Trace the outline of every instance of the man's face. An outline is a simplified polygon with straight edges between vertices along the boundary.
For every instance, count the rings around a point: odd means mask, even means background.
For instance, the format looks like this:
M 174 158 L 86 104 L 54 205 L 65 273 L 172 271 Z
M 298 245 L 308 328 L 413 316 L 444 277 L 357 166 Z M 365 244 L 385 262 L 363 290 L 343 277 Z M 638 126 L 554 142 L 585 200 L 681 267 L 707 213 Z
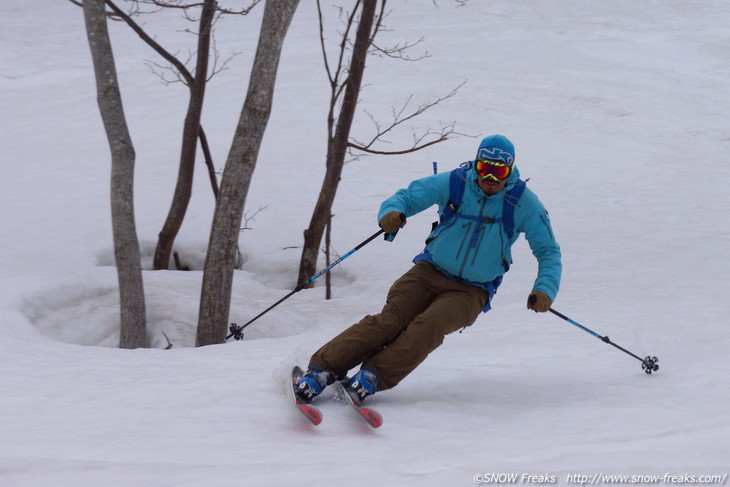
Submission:
M 498 193 L 500 191 L 505 187 L 508 178 L 500 181 L 494 181 L 490 179 L 478 177 L 477 180 L 479 186 L 486 195 L 491 196 Z

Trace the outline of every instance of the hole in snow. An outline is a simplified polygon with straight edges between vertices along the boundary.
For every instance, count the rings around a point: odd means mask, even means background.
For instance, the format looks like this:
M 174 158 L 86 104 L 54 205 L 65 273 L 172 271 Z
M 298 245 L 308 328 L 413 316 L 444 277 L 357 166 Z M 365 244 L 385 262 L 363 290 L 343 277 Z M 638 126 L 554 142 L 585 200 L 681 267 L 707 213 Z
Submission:
M 118 288 L 114 286 L 84 283 L 70 283 L 27 298 L 22 310 L 31 323 L 45 335 L 60 342 L 87 346 L 118 347 L 120 334 L 119 301 Z M 172 291 L 156 290 L 145 282 L 148 334 L 151 348 L 165 348 L 168 344 L 162 332 L 166 334 L 175 347 L 186 347 L 193 346 L 195 341 L 195 325 L 197 321 L 197 298 L 192 296 L 182 296 Z
M 116 272 L 112 269 L 103 269 L 103 275 L 96 275 L 83 282 L 71 282 L 25 298 L 22 310 L 29 321 L 45 335 L 60 342 L 86 346 L 119 347 L 119 299 Z M 165 348 L 168 344 L 165 333 L 175 348 L 194 346 L 197 328 L 202 271 L 143 271 L 145 294 L 148 336 L 151 348 Z M 245 340 L 284 337 L 302 333 L 320 321 L 319 309 L 323 304 L 323 288 L 302 291 L 246 328 Z M 245 271 L 237 271 L 234 276 L 233 291 L 230 314 L 232 321 L 242 325 L 262 311 L 282 296 L 282 291 L 264 286 Z

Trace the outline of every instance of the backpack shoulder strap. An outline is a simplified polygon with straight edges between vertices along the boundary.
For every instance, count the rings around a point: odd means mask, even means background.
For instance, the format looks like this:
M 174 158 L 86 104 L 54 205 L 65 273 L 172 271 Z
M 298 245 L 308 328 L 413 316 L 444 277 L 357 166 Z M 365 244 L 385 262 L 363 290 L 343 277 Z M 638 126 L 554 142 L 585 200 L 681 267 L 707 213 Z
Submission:
M 469 168 L 470 164 L 465 164 L 451 171 L 450 178 L 450 203 L 454 205 L 458 209 L 462 202 L 465 189 L 466 173 Z
M 453 216 L 457 211 L 462 202 L 465 188 L 466 173 L 472 164 L 468 163 L 464 163 L 459 167 L 451 171 L 450 175 L 449 196 L 448 202 L 441 215 L 440 222 L 447 220 Z
M 515 209 L 526 187 L 526 182 L 520 179 L 518 179 L 514 186 L 509 190 L 505 196 L 503 207 L 503 216 L 502 214 L 503 225 L 505 232 L 510 239 L 513 237 L 515 220 L 514 219 L 514 215 Z

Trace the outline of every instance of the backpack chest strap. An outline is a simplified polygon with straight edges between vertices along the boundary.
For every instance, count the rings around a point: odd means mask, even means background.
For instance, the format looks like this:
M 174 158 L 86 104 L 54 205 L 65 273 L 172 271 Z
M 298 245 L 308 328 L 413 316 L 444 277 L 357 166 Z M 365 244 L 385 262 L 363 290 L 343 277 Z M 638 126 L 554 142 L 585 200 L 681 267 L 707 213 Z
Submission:
M 487 224 L 500 223 L 504 220 L 502 218 L 498 218 L 484 217 L 454 213 L 450 216 L 454 217 L 474 221 L 481 224 Z
M 501 223 L 503 220 L 503 218 L 494 218 L 481 216 L 477 216 L 458 213 L 458 206 L 450 201 L 444 209 L 440 218 L 440 223 L 453 217 L 474 221 L 483 224 Z
M 495 218 L 469 215 L 451 212 L 449 217 L 458 218 L 470 221 L 473 221 L 477 223 L 472 233 L 469 246 L 472 248 L 476 248 L 482 228 L 486 224 L 493 224 L 502 223 L 503 218 Z

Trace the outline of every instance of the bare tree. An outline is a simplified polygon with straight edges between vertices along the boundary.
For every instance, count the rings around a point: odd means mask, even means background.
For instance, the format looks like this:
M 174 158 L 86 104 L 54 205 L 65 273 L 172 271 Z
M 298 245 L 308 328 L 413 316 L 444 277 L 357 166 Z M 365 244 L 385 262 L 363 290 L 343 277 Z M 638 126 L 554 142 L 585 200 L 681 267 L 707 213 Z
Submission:
M 168 269 L 173 243 L 182 224 L 191 197 L 199 128 L 207 79 L 211 28 L 217 0 L 204 0 L 202 8 L 198 38 L 197 59 L 194 77 L 189 85 L 190 93 L 188 108 L 183 129 L 183 137 L 177 183 L 171 206 L 166 221 L 158 237 L 158 242 L 154 256 L 153 263 L 154 269 Z
M 187 86 L 190 93 L 187 113 L 183 127 L 181 152 L 176 186 L 167 218 L 158 236 L 158 241 L 153 259 L 153 268 L 158 269 L 168 269 L 174 242 L 181 227 L 191 198 L 198 139 L 202 150 L 214 196 L 218 197 L 219 188 L 211 153 L 204 130 L 201 124 L 201 117 L 206 86 L 209 79 L 226 66 L 227 61 L 216 67 L 218 56 L 216 50 L 211 74 L 209 68 L 213 24 L 216 18 L 223 14 L 247 15 L 261 0 L 250 0 L 249 6 L 236 10 L 221 8 L 215 0 L 208 0 L 187 2 L 178 0 L 134 0 L 131 13 L 126 13 L 111 0 L 104 1 L 111 10 L 109 17 L 123 20 L 156 52 L 169 63 L 166 67 L 153 62 L 154 67 L 174 72 L 172 81 L 156 71 L 165 83 L 181 82 Z M 140 26 L 132 17 L 141 13 L 140 4 L 152 5 L 156 10 L 164 8 L 173 8 L 181 10 L 186 19 L 198 22 L 196 61 L 193 73 L 188 70 L 185 64 L 161 45 Z M 181 270 L 186 268 L 175 255 L 176 267 Z M 242 258 L 239 251 L 236 265 L 238 269 L 242 264 Z M 200 18 L 196 20 L 190 12 L 200 10 Z
M 339 48 L 339 57 L 336 63 L 330 63 L 326 52 L 322 10 L 319 1 L 320 36 L 325 66 L 329 78 L 331 94 L 327 123 L 328 137 L 325 174 L 317 202 L 308 227 L 304 232 L 304 241 L 297 282 L 303 282 L 316 273 L 317 259 L 325 227 L 331 226 L 331 211 L 347 155 L 352 150 L 373 154 L 395 155 L 413 152 L 446 140 L 458 134 L 454 129 L 454 124 L 443 124 L 439 130 L 426 129 L 422 135 L 414 135 L 412 146 L 401 150 L 385 151 L 374 148 L 374 143 L 383 141 L 383 137 L 405 122 L 419 115 L 440 102 L 455 95 L 459 86 L 447 95 L 408 111 L 412 97 L 398 110 L 394 110 L 392 122 L 384 126 L 368 114 L 375 125 L 376 133 L 368 142 L 361 142 L 351 138 L 351 129 L 361 89 L 367 54 L 371 52 L 389 57 L 411 61 L 421 59 L 408 57 L 405 51 L 421 42 L 408 43 L 390 48 L 381 47 L 375 44 L 375 36 L 383 28 L 386 0 L 358 0 L 352 11 L 347 17 Z M 350 32 L 354 26 L 358 8 L 360 12 L 354 42 L 350 38 Z M 349 66 L 345 66 L 343 62 L 350 45 L 352 50 Z M 329 247 L 325 252 L 329 256 Z M 328 288 L 327 296 L 331 295 Z
M 163 69 L 173 70 L 178 81 L 182 81 L 192 92 L 199 79 L 189 72 L 185 64 L 156 41 L 153 37 L 146 33 L 139 24 L 134 21 L 132 15 L 140 10 L 134 7 L 132 14 L 128 14 L 115 5 L 112 0 L 105 0 L 112 12 L 108 14 L 110 18 L 120 19 L 127 23 L 132 30 L 159 55 L 170 64 Z M 202 125 L 198 126 L 198 137 L 204 157 L 213 193 L 216 198 L 218 194 L 218 184 L 211 153 L 205 132 Z M 222 63 L 222 67 L 216 67 L 217 55 L 211 73 L 205 82 L 209 81 L 213 76 L 224 69 L 230 58 Z M 222 11 L 226 13 L 246 14 L 261 0 L 253 0 L 248 8 L 236 12 Z M 175 81 L 169 81 L 160 75 L 167 84 Z M 200 49 L 196 54 L 197 59 L 201 56 Z M 157 63 L 151 63 L 158 67 L 162 67 Z M 191 99 L 199 98 L 191 94 Z M 175 8 L 184 8 L 180 5 Z M 190 18 L 186 12 L 186 18 Z M 199 59 L 198 64 L 203 61 Z M 222 12 L 218 7 L 217 11 Z M 187 138 L 184 133 L 183 138 Z M 191 4 L 188 8 L 192 8 Z
M 299 0 L 267 0 L 265 7 L 257 49 L 249 81 L 248 90 L 224 170 L 212 225 L 203 279 L 196 342 L 196 346 L 223 343 L 226 335 L 230 305 L 234 265 L 244 206 L 261 143 L 270 113 L 276 77 L 282 45 Z
M 318 199 L 309 226 L 304 232 L 304 244 L 299 271 L 298 282 L 304 282 L 315 273 L 317 258 L 324 230 L 330 218 L 331 210 L 346 157 L 348 141 L 365 68 L 365 61 L 371 41 L 371 33 L 376 11 L 377 0 L 358 0 L 347 26 L 348 30 L 352 25 L 358 5 L 362 4 L 360 16 L 347 78 L 344 84 L 344 94 L 336 123 L 334 112 L 339 94 L 342 89 L 336 76 L 330 75 L 332 97 L 328 119 L 328 144 L 326 158 L 326 171 Z M 347 39 L 347 31 L 343 36 L 342 50 Z
M 121 323 L 120 348 L 136 348 L 148 346 L 145 303 L 140 257 L 140 252 L 135 223 L 133 199 L 133 185 L 135 153 L 125 118 L 111 45 L 107 27 L 104 0 L 83 0 L 83 9 L 87 34 L 95 73 L 97 89 L 97 99 L 108 140 L 112 156 L 111 197 L 112 222 L 115 257 L 119 284 Z

